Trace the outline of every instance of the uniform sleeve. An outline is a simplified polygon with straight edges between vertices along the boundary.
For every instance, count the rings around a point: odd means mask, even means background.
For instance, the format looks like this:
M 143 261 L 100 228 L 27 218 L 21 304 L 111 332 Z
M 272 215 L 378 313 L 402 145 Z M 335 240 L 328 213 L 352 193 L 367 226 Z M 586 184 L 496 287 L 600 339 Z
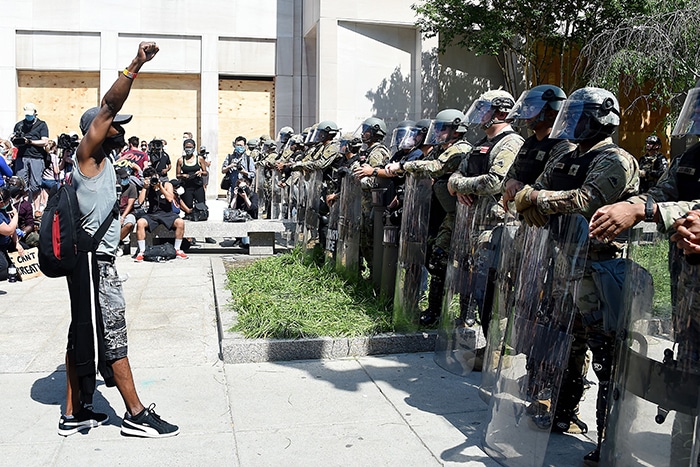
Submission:
M 494 146 L 490 154 L 489 169 L 487 173 L 472 177 L 467 177 L 457 171 L 450 177 L 449 186 L 453 191 L 463 194 L 474 194 L 480 196 L 497 194 L 501 192 L 503 182 L 510 168 L 524 141 L 520 135 L 514 134 L 505 137 Z
M 619 149 L 615 151 L 608 151 L 600 155 L 594 160 L 580 189 L 557 191 L 543 189 L 539 190 L 537 198 L 537 207 L 543 214 L 564 213 L 579 213 L 588 218 L 600 207 L 618 201 L 623 194 L 631 194 L 637 191 L 639 184 L 639 172 L 636 160 L 625 151 Z M 548 176 L 544 175 L 535 183 L 546 182 Z

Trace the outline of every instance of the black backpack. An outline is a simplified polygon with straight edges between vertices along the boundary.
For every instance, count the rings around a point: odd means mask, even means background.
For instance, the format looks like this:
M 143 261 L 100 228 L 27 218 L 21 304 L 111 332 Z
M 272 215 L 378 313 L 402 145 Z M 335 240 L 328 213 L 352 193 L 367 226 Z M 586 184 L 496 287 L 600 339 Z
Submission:
M 157 245 L 148 246 L 143 253 L 143 257 L 144 261 L 157 262 L 162 262 L 174 259 L 176 258 L 176 251 L 172 243 L 164 243 L 163 244 Z
M 50 195 L 41 219 L 39 234 L 38 255 L 40 269 L 45 276 L 52 277 L 69 276 L 74 270 L 81 252 L 95 251 L 99 243 L 118 213 L 118 206 L 116 202 L 113 210 L 102 223 L 93 237 L 81 227 L 81 214 L 75 190 L 71 184 L 64 184 Z

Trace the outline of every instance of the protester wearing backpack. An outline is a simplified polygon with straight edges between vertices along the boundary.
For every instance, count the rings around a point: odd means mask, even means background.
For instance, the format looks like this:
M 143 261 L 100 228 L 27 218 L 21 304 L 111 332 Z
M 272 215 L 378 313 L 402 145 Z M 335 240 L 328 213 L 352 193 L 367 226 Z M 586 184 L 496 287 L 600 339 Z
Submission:
M 117 115 L 129 94 L 133 81 L 143 64 L 152 59 L 159 50 L 154 42 L 142 42 L 135 57 L 104 96 L 100 107 L 87 110 L 81 118 L 80 127 L 84 136 L 76 152 L 77 165 L 73 173 L 72 185 L 82 216 L 80 226 L 88 235 L 97 237 L 101 225 L 108 225 L 94 253 L 81 251 L 73 271 L 68 277 L 72 321 L 69 330 L 66 358 L 67 392 L 65 411 L 59 420 L 58 433 L 65 436 L 103 424 L 109 419 L 108 415 L 92 412 L 92 401 L 95 385 L 94 347 L 97 347 L 98 362 L 97 366 L 108 387 L 116 385 L 126 405 L 126 411 L 121 424 L 121 434 L 142 437 L 164 437 L 179 434 L 179 428 L 161 419 L 153 410 L 154 404 L 145 409 L 136 391 L 127 352 L 127 341 L 124 298 L 121 281 L 117 273 L 114 263 L 120 235 L 120 221 L 114 214 L 117 199 L 115 170 L 107 155 L 124 145 L 124 130 L 122 126 L 131 120 L 131 115 Z

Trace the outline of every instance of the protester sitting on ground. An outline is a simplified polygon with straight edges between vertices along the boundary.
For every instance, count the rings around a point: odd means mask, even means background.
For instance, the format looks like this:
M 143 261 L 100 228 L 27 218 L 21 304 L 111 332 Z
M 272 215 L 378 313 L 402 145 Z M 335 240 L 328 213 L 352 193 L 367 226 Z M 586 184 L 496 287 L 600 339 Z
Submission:
M 18 213 L 18 235 L 21 241 L 29 247 L 33 247 L 38 245 L 38 234 L 35 230 L 36 225 L 32 205 L 28 198 L 28 194 L 23 184 L 17 184 L 8 186 L 9 191 L 13 201 L 13 205 Z
M 146 246 L 146 230 L 153 231 L 160 223 L 168 229 L 173 230 L 175 234 L 175 247 L 177 258 L 182 259 L 189 258 L 181 249 L 182 240 L 184 235 L 185 226 L 184 222 L 173 210 L 173 201 L 175 196 L 172 184 L 168 181 L 162 182 L 153 167 L 148 167 L 144 172 L 144 185 L 139 194 L 138 200 L 141 205 L 148 199 L 148 212 L 142 217 L 137 220 L 137 238 L 139 251 L 135 259 L 136 262 L 142 262 Z
M 245 211 L 252 219 L 258 219 L 258 213 L 259 199 L 257 194 L 251 189 L 248 181 L 244 178 L 240 178 L 237 185 L 232 189 L 232 199 L 228 207 Z M 234 242 L 234 244 L 240 242 L 241 246 L 248 247 L 249 245 L 249 237 L 245 236 Z

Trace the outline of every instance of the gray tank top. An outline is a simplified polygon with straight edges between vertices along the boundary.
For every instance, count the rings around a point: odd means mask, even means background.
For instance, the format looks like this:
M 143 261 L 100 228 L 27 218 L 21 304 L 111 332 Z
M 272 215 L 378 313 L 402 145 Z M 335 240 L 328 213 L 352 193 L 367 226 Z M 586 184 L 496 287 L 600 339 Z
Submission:
M 106 157 L 103 169 L 97 176 L 89 177 L 82 174 L 78 164 L 75 165 L 72 184 L 75 188 L 82 217 L 81 218 L 82 227 L 90 234 L 94 234 L 113 209 L 116 199 L 116 175 L 111 161 Z M 115 256 L 120 236 L 120 224 L 119 219 L 115 218 L 99 244 L 97 252 Z

